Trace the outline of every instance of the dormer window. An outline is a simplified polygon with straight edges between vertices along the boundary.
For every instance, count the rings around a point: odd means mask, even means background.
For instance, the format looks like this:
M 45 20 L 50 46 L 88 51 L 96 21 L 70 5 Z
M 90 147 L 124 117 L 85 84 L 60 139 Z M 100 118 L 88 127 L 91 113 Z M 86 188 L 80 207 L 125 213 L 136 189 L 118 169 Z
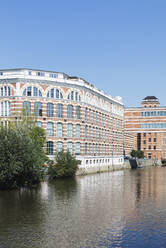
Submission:
M 3 72 L 0 72 L 0 76 L 4 75 L 3 74 Z
M 53 78 L 57 78 L 57 74 L 53 73 L 51 73 L 50 72 L 49 77 Z
M 36 72 L 36 75 L 39 76 L 45 76 L 45 73 L 43 72 Z

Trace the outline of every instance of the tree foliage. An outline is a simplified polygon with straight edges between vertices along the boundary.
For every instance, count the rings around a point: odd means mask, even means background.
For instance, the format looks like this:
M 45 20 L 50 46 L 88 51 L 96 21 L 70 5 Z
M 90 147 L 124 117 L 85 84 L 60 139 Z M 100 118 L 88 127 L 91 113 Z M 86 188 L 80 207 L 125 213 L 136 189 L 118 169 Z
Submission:
M 35 122 L 33 125 L 28 125 L 28 123 L 18 122 L 20 123 L 11 124 L 8 128 L 1 126 L 0 129 L 0 189 L 10 189 L 28 186 L 28 188 L 40 182 L 43 175 L 43 165 L 46 160 L 46 156 L 43 149 L 45 140 L 44 130 L 40 128 L 35 126 Z
M 133 158 L 144 158 L 144 152 L 140 150 L 132 150 L 130 154 Z
M 53 179 L 61 177 L 71 177 L 75 176 L 77 170 L 80 163 L 80 161 L 75 158 L 69 151 L 65 152 L 62 150 L 56 154 L 55 163 L 54 162 L 50 163 L 49 170 L 48 168 L 48 173 L 51 179 Z

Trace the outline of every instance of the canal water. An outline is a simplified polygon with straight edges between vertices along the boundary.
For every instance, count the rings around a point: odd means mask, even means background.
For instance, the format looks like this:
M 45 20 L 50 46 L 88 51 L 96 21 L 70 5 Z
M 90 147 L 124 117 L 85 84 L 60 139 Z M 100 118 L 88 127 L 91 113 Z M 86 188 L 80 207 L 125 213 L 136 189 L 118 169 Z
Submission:
M 38 189 L 15 191 L 0 191 L 0 248 L 85 248 L 128 247 L 135 248 L 166 247 L 166 168 L 152 168 L 150 169 L 143 169 L 119 171 L 78 177 L 74 179 L 58 180 L 53 183 L 44 182 Z

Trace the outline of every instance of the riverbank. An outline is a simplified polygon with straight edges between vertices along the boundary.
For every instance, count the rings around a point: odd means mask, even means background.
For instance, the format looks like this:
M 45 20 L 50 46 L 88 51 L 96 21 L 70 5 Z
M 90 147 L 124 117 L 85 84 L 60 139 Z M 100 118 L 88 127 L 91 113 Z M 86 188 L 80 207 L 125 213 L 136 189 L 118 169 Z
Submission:
M 78 176 L 82 175 L 93 174 L 103 172 L 108 172 L 121 170 L 126 169 L 131 169 L 131 166 L 129 160 L 127 160 L 122 163 L 116 164 L 108 164 L 110 165 L 102 164 L 97 164 L 99 165 L 94 164 L 84 167 L 80 167 L 76 174 Z M 152 167 L 154 164 L 154 160 L 142 159 L 136 162 L 139 162 L 137 163 L 142 165 L 142 167 Z

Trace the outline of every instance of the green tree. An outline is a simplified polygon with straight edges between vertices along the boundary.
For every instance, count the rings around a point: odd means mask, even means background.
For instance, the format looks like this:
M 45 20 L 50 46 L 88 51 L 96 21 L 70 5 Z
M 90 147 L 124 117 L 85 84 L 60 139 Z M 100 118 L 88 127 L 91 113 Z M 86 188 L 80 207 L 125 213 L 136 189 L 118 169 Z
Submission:
M 39 183 L 43 176 L 43 170 L 45 160 L 46 162 L 46 157 L 43 146 L 44 146 L 45 138 L 44 131 L 40 128 L 34 125 L 30 126 L 24 124 L 20 122 L 19 124 L 12 124 L 7 128 L 1 126 L 0 129 L 0 189 L 10 189 L 22 187 L 30 187 L 34 185 Z
M 136 158 L 137 156 L 137 151 L 136 150 L 132 150 L 130 154 L 133 158 Z
M 144 158 L 144 152 L 140 150 L 132 150 L 130 154 L 133 158 Z
M 48 172 L 50 179 L 53 179 L 61 177 L 71 177 L 75 176 L 77 170 L 80 163 L 80 161 L 75 158 L 69 151 L 65 152 L 62 150 L 56 154 L 55 161 L 57 162 L 51 162 L 49 167 Z
M 137 158 L 144 158 L 144 152 L 142 150 L 138 150 L 137 153 Z

